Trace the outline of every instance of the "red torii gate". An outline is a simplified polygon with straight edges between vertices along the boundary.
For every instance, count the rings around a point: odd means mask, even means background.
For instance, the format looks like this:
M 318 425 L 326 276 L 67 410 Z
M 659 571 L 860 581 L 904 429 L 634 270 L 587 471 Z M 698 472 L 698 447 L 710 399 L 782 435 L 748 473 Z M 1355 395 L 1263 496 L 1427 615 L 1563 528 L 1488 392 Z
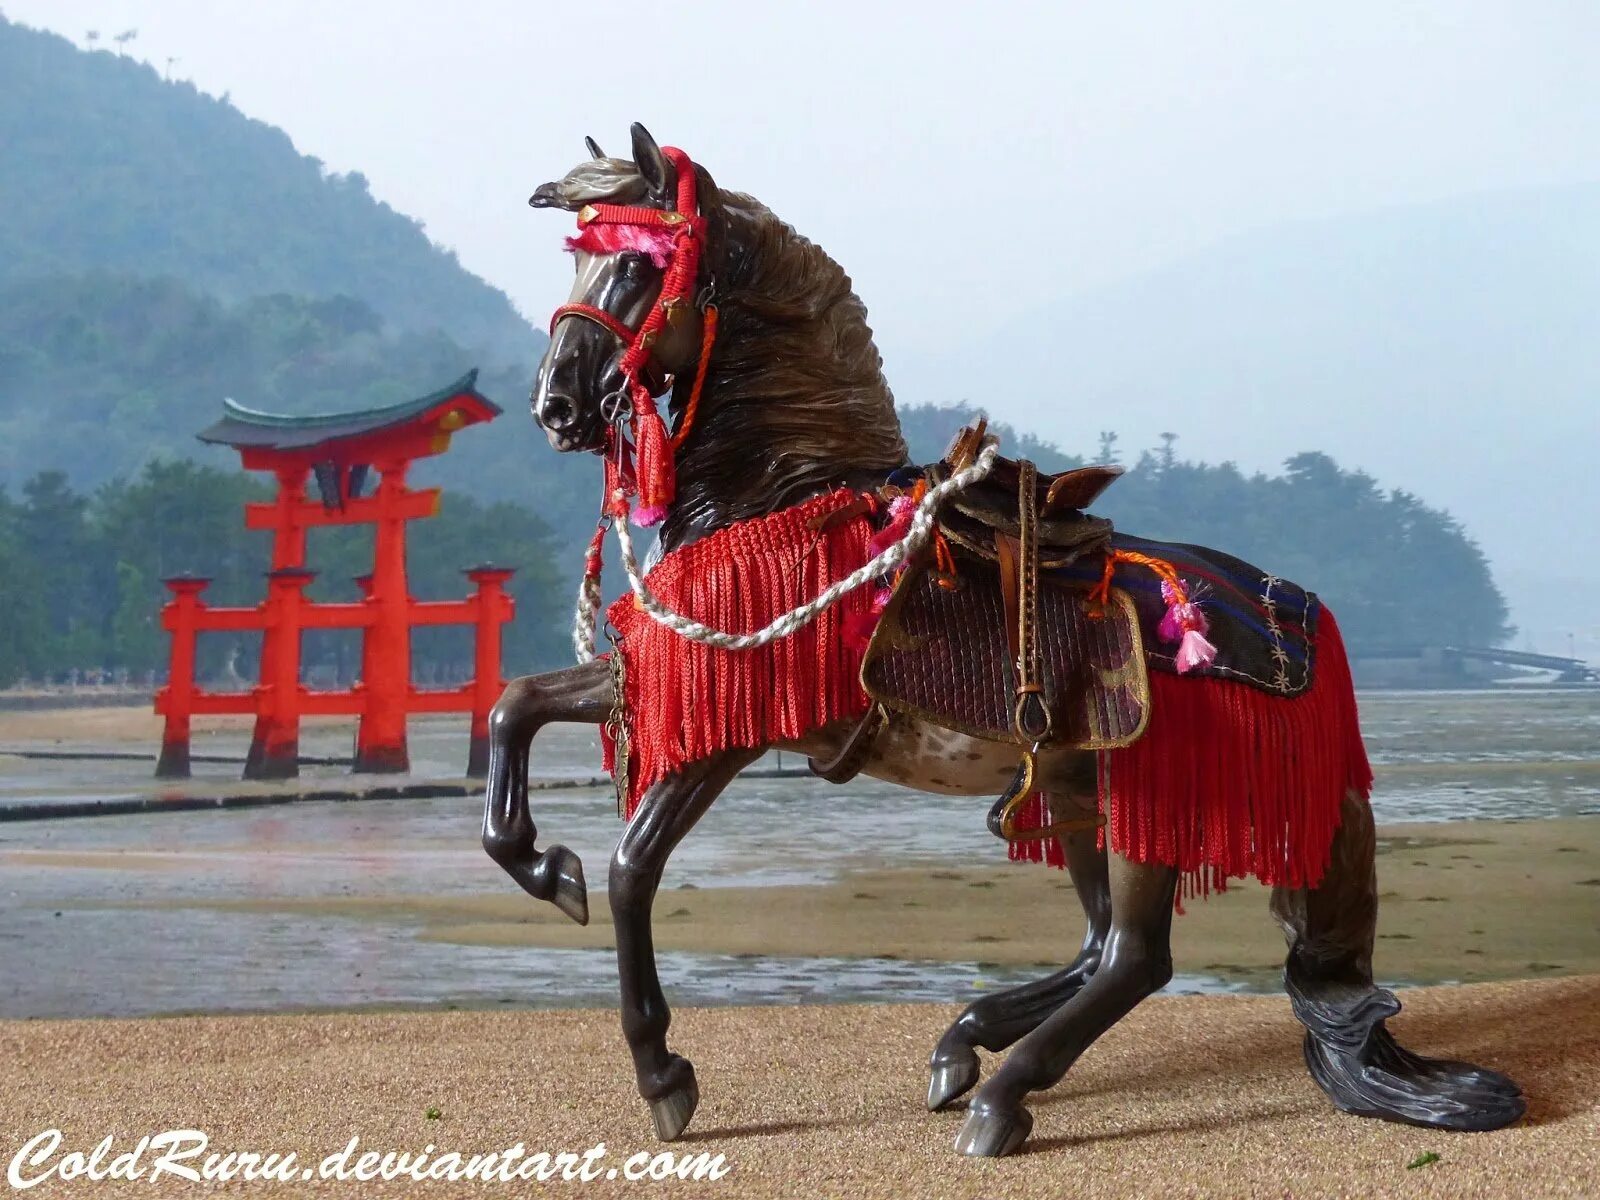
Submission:
M 358 772 L 403 772 L 409 769 L 406 722 L 409 712 L 471 712 L 468 775 L 481 776 L 487 771 L 487 715 L 504 686 L 500 663 L 501 626 L 513 617 L 513 599 L 504 589 L 514 571 L 487 565 L 465 571 L 477 588 L 462 600 L 421 602 L 410 597 L 406 575 L 405 522 L 437 514 L 439 489 L 412 490 L 405 479 L 411 460 L 444 452 L 455 430 L 496 418 L 502 410 L 475 390 L 476 370 L 454 384 L 426 397 L 374 410 L 300 417 L 257 412 L 224 400 L 224 418 L 197 436 L 203 441 L 238 448 L 245 469 L 273 472 L 279 485 L 275 501 L 246 505 L 246 527 L 273 531 L 273 553 L 266 600 L 253 608 L 212 608 L 201 597 L 210 580 L 185 575 L 164 580 L 173 597 L 163 609 L 163 627 L 172 634 L 169 682 L 155 695 L 155 710 L 166 718 L 157 777 L 190 776 L 190 723 L 193 714 L 254 713 L 257 719 L 243 775 L 256 780 L 297 775 L 300 718 L 308 714 L 346 714 L 359 716 L 353 769 Z M 303 595 L 316 573 L 305 568 L 307 529 L 369 522 L 376 524 L 373 572 L 358 579 L 364 598 L 356 603 L 316 603 Z M 411 681 L 410 630 L 417 625 L 471 624 L 476 630 L 474 678 L 459 689 L 418 689 Z M 248 692 L 218 693 L 198 689 L 194 676 L 198 632 L 262 631 L 260 682 Z M 347 690 L 310 690 L 300 682 L 301 634 L 307 628 L 363 629 L 361 680 Z M 360 495 L 371 471 L 379 476 L 372 495 Z M 315 477 L 319 499 L 307 497 L 307 477 Z

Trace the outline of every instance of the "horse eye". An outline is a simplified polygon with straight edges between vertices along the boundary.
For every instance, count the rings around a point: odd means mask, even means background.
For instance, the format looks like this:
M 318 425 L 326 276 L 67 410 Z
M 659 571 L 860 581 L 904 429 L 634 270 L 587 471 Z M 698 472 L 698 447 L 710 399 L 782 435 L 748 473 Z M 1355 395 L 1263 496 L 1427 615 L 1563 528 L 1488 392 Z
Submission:
M 645 262 L 644 256 L 634 253 L 625 253 L 619 256 L 619 273 L 628 279 L 636 279 L 642 275 Z

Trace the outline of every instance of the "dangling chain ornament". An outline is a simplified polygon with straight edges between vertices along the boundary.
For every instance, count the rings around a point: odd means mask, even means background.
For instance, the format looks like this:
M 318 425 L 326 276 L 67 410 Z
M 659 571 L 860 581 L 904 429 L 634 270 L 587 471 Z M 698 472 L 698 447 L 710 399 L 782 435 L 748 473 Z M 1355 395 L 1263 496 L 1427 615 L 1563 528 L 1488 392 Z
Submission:
M 706 226 L 697 201 L 695 171 L 689 156 L 673 146 L 661 152 L 676 167 L 677 210 L 603 204 L 586 206 L 578 215 L 580 234 L 568 243 L 574 249 L 619 249 L 629 245 L 667 248 L 661 297 L 636 331 L 599 307 L 573 303 L 556 309 L 550 328 L 569 316 L 586 319 L 605 328 L 628 346 L 619 365 L 625 387 L 602 399 L 602 415 L 610 427 L 606 449 L 605 488 L 601 517 L 588 549 L 574 620 L 573 643 L 580 664 L 597 658 L 596 631 L 602 602 L 601 579 L 603 542 L 608 527 L 615 529 L 628 582 L 641 607 L 656 621 L 687 639 L 725 650 L 754 649 L 797 632 L 851 592 L 900 567 L 922 550 L 934 531 L 938 508 L 948 498 L 987 477 L 999 452 L 996 440 L 988 439 L 972 464 L 927 492 L 913 514 L 905 535 L 856 571 L 753 634 L 736 634 L 711 627 L 669 608 L 650 590 L 635 554 L 629 520 L 648 527 L 662 520 L 675 497 L 675 453 L 691 429 L 705 381 L 716 333 L 717 315 L 711 284 L 695 294 Z M 693 388 L 676 432 L 669 438 L 654 395 L 640 377 L 659 334 L 675 308 L 691 303 L 704 313 L 704 330 Z M 623 427 L 632 421 L 632 455 Z M 641 507 L 633 511 L 629 495 L 637 495 Z

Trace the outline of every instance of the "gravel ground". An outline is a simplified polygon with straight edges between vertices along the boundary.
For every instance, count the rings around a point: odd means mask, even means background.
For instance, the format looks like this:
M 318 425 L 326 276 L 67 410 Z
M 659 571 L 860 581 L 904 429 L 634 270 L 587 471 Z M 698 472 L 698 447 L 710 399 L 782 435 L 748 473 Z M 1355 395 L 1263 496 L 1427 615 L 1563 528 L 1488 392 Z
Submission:
M 478 1154 L 523 1143 L 528 1154 L 605 1148 L 597 1182 L 493 1183 L 309 1181 L 231 1186 L 226 1190 L 282 1195 L 645 1195 L 661 1189 L 725 1196 L 973 1197 L 1142 1196 L 1591 1196 L 1600 1194 L 1600 976 L 1409 990 L 1395 1030 L 1415 1050 L 1476 1060 L 1512 1073 L 1530 1094 L 1529 1116 L 1518 1127 L 1487 1135 L 1450 1134 L 1341 1116 L 1323 1099 L 1302 1068 L 1297 1030 L 1281 997 L 1155 997 L 1096 1044 L 1059 1088 L 1034 1100 L 1035 1132 L 1024 1153 L 1003 1161 L 965 1161 L 950 1148 L 961 1114 L 928 1114 L 922 1108 L 925 1057 L 953 1009 L 926 1005 L 698 1009 L 676 1013 L 671 1042 L 697 1063 L 702 1105 L 677 1153 L 723 1155 L 729 1173 L 718 1181 L 627 1184 L 620 1175 L 631 1154 L 658 1151 L 611 1011 L 308 1015 L 0 1023 L 0 1159 L 9 1164 L 28 1138 L 56 1126 L 66 1137 L 52 1163 L 114 1134 L 113 1154 L 132 1149 L 141 1135 L 182 1127 L 206 1131 L 212 1151 L 294 1152 L 311 1166 L 360 1137 L 350 1168 L 365 1150 Z M 199 1195 L 207 1186 L 169 1178 L 153 1185 L 48 1181 L 27 1194 Z

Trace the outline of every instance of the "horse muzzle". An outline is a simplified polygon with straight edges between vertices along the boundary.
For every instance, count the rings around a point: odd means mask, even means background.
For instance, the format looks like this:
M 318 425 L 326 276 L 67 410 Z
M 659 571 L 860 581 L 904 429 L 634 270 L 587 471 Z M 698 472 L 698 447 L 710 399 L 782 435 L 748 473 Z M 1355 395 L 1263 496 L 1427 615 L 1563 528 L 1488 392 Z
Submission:
M 533 411 L 536 422 L 544 431 L 551 446 L 559 452 L 596 451 L 603 449 L 605 428 L 598 414 L 584 411 L 574 399 L 561 393 L 548 393 L 541 397 L 535 397 Z

